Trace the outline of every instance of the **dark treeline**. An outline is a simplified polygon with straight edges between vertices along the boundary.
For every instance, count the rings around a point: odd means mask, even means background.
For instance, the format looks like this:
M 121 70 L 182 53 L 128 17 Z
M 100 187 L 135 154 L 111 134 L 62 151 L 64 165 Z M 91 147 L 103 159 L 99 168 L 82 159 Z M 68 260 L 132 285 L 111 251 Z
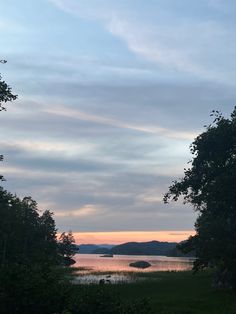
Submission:
M 59 274 L 56 270 L 56 266 L 63 265 L 63 256 L 59 249 L 56 237 L 56 229 L 54 220 L 51 212 L 47 210 L 40 215 L 37 207 L 37 203 L 29 197 L 26 197 L 22 200 L 0 187 L 0 255 L 1 259 L 0 272 L 0 301 L 2 313 L 49 313 L 48 309 L 53 308 L 52 304 L 57 303 L 60 309 L 61 296 L 59 290 L 57 294 L 54 288 L 58 289 L 61 284 L 59 278 Z
M 49 265 L 57 263 L 59 260 L 59 256 L 57 248 L 55 223 L 51 212 L 47 210 L 40 215 L 37 208 L 37 204 L 31 197 L 26 197 L 22 200 L 1 188 L 0 189 L 0 208 L 1 212 L 0 231 L 0 246 L 1 266 L 8 265 L 17 261 L 26 265 L 28 264 L 41 263 Z

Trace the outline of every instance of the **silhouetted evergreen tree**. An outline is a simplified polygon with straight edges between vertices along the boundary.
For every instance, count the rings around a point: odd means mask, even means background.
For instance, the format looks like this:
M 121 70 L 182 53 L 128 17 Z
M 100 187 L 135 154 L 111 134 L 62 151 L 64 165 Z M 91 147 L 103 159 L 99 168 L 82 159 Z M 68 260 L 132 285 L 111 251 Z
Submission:
M 0 248 L 1 264 L 19 263 L 30 264 L 41 262 L 49 264 L 55 264 L 58 260 L 58 250 L 56 238 L 56 229 L 54 220 L 50 211 L 45 211 L 40 217 L 37 207 L 37 203 L 30 197 L 26 197 L 21 200 L 17 197 L 6 191 L 0 186 Z
M 0 305 L 1 313 L 52 313 L 51 310 L 56 311 L 64 306 L 62 302 L 64 292 L 65 280 L 60 273 L 58 267 L 60 260 L 56 236 L 56 229 L 54 220 L 50 211 L 46 211 L 40 215 L 37 207 L 37 203 L 30 197 L 26 197 L 21 199 L 0 187 L 0 284 Z

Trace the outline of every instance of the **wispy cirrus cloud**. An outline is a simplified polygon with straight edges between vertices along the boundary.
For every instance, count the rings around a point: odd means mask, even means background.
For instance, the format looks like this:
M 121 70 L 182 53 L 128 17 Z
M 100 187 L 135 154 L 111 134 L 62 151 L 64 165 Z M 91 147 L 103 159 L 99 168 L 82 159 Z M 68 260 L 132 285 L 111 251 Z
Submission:
M 76 209 L 68 211 L 68 210 L 57 212 L 56 213 L 57 217 L 84 217 L 88 216 L 97 215 L 105 210 L 103 209 L 97 205 L 91 204 L 87 204 L 82 207 L 77 209 Z
M 0 114 L 0 149 L 5 158 L 0 170 L 7 177 L 4 187 L 20 196 L 30 195 L 38 201 L 40 209 L 50 208 L 54 212 L 59 230 L 87 231 L 132 230 L 188 230 L 192 228 L 195 216 L 191 209 L 181 204 L 172 204 L 165 206 L 162 202 L 162 197 L 173 180 L 180 178 L 191 156 L 188 147 L 196 135 L 202 132 L 203 125 L 210 123 L 209 114 L 212 109 L 220 110 L 226 115 L 230 114 L 236 96 L 235 87 L 236 66 L 233 61 L 236 50 L 234 38 L 236 1 L 202 0 L 195 1 L 157 0 L 62 0 L 28 1 L 14 0 L 14 8 L 6 2 L 0 2 L 1 30 L 4 36 L 0 37 L 2 56 L 8 60 L 7 64 L 1 67 L 0 71 L 15 93 L 19 94 L 19 100 L 8 104 L 6 112 Z M 27 28 L 20 34 L 18 25 L 22 25 Z
M 229 71 L 224 71 L 227 61 L 232 49 L 236 50 L 236 48 L 230 39 L 234 36 L 231 28 L 222 24 L 215 18 L 210 10 L 211 7 L 220 7 L 225 5 L 221 2 L 216 0 L 207 2 L 200 1 L 199 6 L 203 10 L 207 11 L 208 15 L 204 16 L 200 19 L 196 19 L 193 14 L 192 9 L 188 1 L 181 2 L 183 10 L 175 14 L 172 1 L 162 2 L 164 1 L 151 2 L 149 6 L 149 11 L 151 16 L 155 11 L 155 20 L 150 23 L 145 15 L 138 13 L 132 1 L 126 5 L 118 4 L 114 1 L 106 1 L 98 2 L 94 0 L 87 5 L 84 1 L 72 0 L 49 0 L 55 5 L 62 10 L 80 18 L 93 20 L 101 24 L 110 33 L 126 43 L 128 49 L 133 53 L 157 65 L 165 68 L 170 71 L 184 72 L 204 80 L 222 82 L 230 84 L 234 84 L 235 74 L 230 70 L 231 64 L 227 65 Z M 222 48 L 227 41 L 227 48 L 223 52 Z M 223 53 L 224 58 L 219 57 L 219 51 Z M 190 11 L 188 16 L 188 8 Z
M 195 133 L 177 131 L 156 126 L 142 125 L 133 124 L 109 118 L 89 114 L 73 109 L 66 107 L 61 106 L 57 106 L 56 108 L 45 109 L 45 111 L 51 114 L 64 116 L 69 118 L 92 122 L 98 124 L 107 125 L 119 128 L 128 129 L 140 132 L 158 135 L 159 136 L 163 135 L 170 138 L 181 139 L 193 140 L 197 134 Z

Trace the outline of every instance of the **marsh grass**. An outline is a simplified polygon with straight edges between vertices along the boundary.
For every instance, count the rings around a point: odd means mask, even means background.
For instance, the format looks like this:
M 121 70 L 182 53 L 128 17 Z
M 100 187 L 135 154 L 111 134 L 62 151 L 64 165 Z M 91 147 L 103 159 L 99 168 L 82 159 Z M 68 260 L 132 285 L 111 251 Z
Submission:
M 192 272 L 186 271 L 182 272 L 159 272 L 147 273 L 137 272 L 129 273 L 129 275 L 146 280 L 131 281 L 130 283 L 124 283 L 112 285 L 108 285 L 102 289 L 108 289 L 111 294 L 120 298 L 122 302 L 132 302 L 139 301 L 144 299 L 148 301 L 154 313 L 167 314 L 236 314 L 236 292 L 216 291 L 211 287 L 211 273 L 207 272 L 204 272 L 193 275 Z M 94 284 L 86 287 L 92 294 L 101 288 L 100 286 Z M 79 285 L 76 289 L 80 289 Z M 103 274 L 108 274 L 107 272 Z

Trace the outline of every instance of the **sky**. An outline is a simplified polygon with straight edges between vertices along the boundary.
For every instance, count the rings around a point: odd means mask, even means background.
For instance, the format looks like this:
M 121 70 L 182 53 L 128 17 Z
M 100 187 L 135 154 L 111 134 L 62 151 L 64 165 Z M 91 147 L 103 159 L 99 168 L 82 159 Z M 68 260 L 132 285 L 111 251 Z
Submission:
M 108 235 L 99 239 L 111 243 L 127 234 L 127 240 L 136 238 L 154 240 L 154 233 L 162 239 L 180 239 L 180 234 L 185 238 L 193 230 L 196 216 L 191 207 L 180 202 L 164 205 L 162 199 L 174 179 L 180 179 L 191 158 L 189 145 L 211 120 L 209 116 L 212 110 L 221 110 L 226 117 L 234 109 L 236 94 L 236 65 L 234 61 L 236 50 L 235 34 L 236 26 L 236 2 L 232 0 L 148 0 L 9 0 L 0 2 L 0 59 L 7 59 L 7 64 L 0 64 L 0 73 L 18 96 L 18 100 L 7 105 L 7 111 L 0 114 L 0 145 L 4 160 L 0 167 L 0 173 L 4 175 L 7 181 L 3 183 L 4 188 L 20 196 L 30 195 L 37 201 L 40 210 L 50 209 L 54 214 L 59 232 L 72 230 L 81 241 L 93 240 L 89 235 Z

